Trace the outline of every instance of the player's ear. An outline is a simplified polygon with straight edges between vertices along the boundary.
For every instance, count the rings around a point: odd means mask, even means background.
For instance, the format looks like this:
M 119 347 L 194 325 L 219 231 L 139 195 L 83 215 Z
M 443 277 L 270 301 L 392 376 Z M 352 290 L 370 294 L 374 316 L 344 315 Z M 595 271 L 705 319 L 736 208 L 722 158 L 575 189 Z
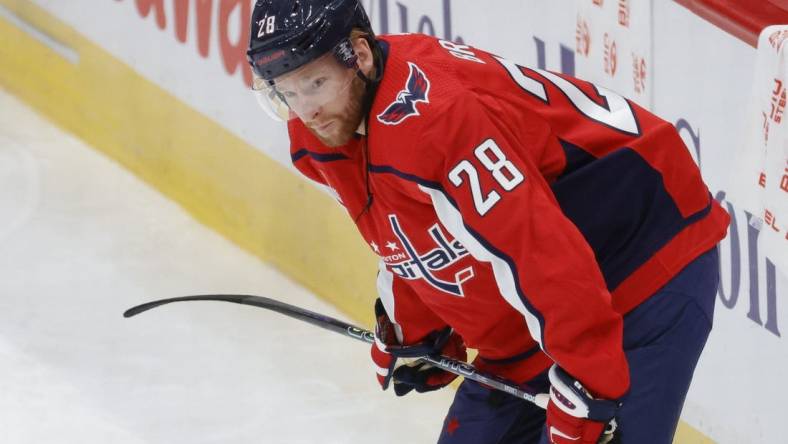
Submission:
M 363 35 L 352 39 L 353 48 L 358 58 L 357 62 L 360 69 L 363 74 L 369 77 L 374 66 L 374 62 L 373 53 L 368 41 Z

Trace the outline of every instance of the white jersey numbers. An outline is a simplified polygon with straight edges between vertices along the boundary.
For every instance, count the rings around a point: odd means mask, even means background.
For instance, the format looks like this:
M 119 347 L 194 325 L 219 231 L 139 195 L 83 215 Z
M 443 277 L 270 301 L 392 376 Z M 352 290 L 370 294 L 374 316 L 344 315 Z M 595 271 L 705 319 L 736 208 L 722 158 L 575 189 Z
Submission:
M 457 188 L 463 183 L 463 179 L 461 173 L 465 172 L 468 178 L 475 207 L 478 213 L 483 216 L 501 199 L 500 194 L 494 190 L 490 192 L 485 196 L 482 192 L 478 174 L 474 166 L 467 160 L 463 160 L 454 168 L 449 173 L 448 178 Z
M 525 76 L 520 66 L 503 58 L 495 57 L 506 69 L 512 78 L 522 89 L 538 98 L 544 102 L 548 103 L 547 93 L 543 84 L 529 77 Z
M 589 97 L 575 85 L 562 77 L 548 71 L 537 69 L 532 69 L 546 80 L 538 80 L 527 76 L 519 65 L 499 57 L 494 58 L 506 69 L 512 78 L 521 88 L 545 102 L 549 103 L 547 92 L 545 86 L 545 81 L 556 87 L 568 98 L 579 112 L 590 119 L 607 126 L 634 136 L 640 136 L 640 129 L 633 111 L 626 99 L 613 91 L 595 85 L 597 92 L 606 100 L 606 105 L 601 105 Z
M 475 155 L 493 176 L 498 183 L 507 191 L 511 191 L 524 180 L 523 174 L 507 159 L 502 151 L 493 139 L 488 139 L 474 150 Z
M 503 152 L 493 139 L 487 139 L 473 151 L 475 156 L 487 171 L 491 173 L 496 182 L 506 191 L 511 191 L 524 181 L 525 177 L 516 167 L 513 163 L 508 160 Z M 480 216 L 484 216 L 494 206 L 501 200 L 501 196 L 495 189 L 485 194 L 482 189 L 478 171 L 474 164 L 467 160 L 462 160 L 448 173 L 448 178 L 455 187 L 459 187 L 464 183 L 463 172 L 467 178 L 475 208 Z

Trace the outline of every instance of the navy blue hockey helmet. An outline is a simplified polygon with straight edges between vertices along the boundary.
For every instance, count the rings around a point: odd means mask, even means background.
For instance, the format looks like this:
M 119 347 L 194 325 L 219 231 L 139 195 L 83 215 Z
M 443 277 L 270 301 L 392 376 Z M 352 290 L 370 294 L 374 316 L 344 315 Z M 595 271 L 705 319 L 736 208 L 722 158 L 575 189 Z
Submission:
M 350 32 L 357 27 L 374 37 L 367 14 L 358 0 L 258 0 L 255 5 L 252 16 L 250 40 L 247 58 L 256 76 L 269 81 L 278 76 L 296 69 L 328 52 L 332 51 L 340 62 L 350 67 L 355 65 L 356 59 L 349 41 Z

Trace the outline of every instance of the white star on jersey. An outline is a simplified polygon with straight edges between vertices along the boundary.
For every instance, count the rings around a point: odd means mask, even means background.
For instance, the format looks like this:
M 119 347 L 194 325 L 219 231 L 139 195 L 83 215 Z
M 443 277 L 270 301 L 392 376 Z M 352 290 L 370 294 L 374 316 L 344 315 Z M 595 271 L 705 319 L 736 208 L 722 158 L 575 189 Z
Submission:
M 387 241 L 386 247 L 390 249 L 391 251 L 395 251 L 400 249 L 397 245 L 396 243 L 389 241 L 388 243 Z
M 373 241 L 369 243 L 373 249 L 375 253 L 380 253 L 378 245 Z

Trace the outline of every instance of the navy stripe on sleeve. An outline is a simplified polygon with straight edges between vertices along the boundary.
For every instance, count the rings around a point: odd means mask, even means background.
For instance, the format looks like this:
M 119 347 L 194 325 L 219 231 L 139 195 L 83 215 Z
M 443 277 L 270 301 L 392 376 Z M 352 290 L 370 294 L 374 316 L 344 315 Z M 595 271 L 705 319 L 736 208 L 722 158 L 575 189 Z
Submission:
M 303 148 L 291 154 L 291 161 L 294 163 L 306 156 L 308 156 L 317 161 L 322 163 L 349 159 L 346 155 L 339 153 L 320 153 L 314 152 Z

